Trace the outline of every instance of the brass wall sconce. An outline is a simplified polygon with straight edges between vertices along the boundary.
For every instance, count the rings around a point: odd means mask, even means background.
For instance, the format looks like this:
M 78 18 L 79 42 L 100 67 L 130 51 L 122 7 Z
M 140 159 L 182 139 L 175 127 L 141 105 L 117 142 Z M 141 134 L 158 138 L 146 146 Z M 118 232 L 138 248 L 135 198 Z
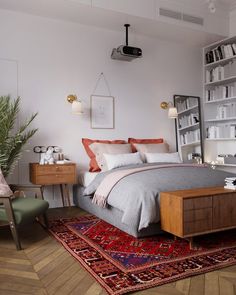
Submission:
M 77 96 L 74 94 L 70 94 L 67 96 L 67 100 L 70 104 L 71 102 L 72 108 L 72 113 L 75 114 L 83 114 L 82 104 L 81 100 L 78 100 Z
M 168 117 L 172 119 L 176 119 L 178 117 L 177 110 L 177 109 L 178 108 L 174 107 L 172 102 L 168 102 L 165 101 L 161 102 L 160 106 L 161 108 L 167 110 L 168 108 Z

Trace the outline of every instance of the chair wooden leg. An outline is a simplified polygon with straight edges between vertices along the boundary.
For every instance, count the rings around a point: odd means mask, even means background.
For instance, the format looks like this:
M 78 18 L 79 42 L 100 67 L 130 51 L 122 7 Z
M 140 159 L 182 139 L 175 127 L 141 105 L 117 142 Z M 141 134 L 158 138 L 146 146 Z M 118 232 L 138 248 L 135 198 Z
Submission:
M 17 250 L 22 250 L 18 232 L 14 214 L 12 208 L 11 202 L 9 198 L 5 198 L 3 201 L 5 207 L 6 213 L 10 227 L 13 238 L 16 245 Z
M 46 213 L 44 213 L 43 216 L 45 227 L 48 228 L 49 227 L 48 218 Z
M 10 223 L 10 227 L 13 238 L 16 245 L 17 250 L 22 250 L 22 249 L 19 237 L 18 231 L 16 225 L 14 225 L 11 221 Z

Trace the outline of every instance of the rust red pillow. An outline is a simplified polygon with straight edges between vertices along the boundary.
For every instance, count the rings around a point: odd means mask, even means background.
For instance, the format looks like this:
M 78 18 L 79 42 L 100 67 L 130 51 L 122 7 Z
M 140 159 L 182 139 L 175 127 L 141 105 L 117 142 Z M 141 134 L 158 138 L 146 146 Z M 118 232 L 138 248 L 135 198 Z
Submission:
M 82 142 L 86 152 L 90 159 L 89 170 L 91 172 L 97 172 L 101 171 L 96 160 L 96 156 L 93 152 L 89 146 L 93 143 L 98 143 L 115 144 L 123 144 L 128 143 L 124 140 L 96 140 L 86 138 L 82 138 Z
M 142 139 L 128 138 L 128 143 L 130 143 L 131 144 L 132 152 L 137 152 L 137 151 L 134 145 L 133 144 L 133 143 L 144 144 L 152 144 L 157 143 L 155 144 L 162 143 L 164 142 L 163 138 L 151 139 Z

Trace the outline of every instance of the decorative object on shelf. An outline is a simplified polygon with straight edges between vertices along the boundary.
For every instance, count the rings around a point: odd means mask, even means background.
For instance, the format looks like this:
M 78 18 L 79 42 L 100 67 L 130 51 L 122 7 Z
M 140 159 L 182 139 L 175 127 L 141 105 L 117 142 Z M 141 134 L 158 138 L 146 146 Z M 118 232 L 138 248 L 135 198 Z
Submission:
M 43 163 L 45 162 L 45 155 L 48 150 L 52 151 L 52 153 L 58 153 L 62 152 L 61 151 L 61 148 L 57 146 L 47 146 L 49 147 L 41 146 L 35 146 L 33 149 L 34 153 L 38 153 L 40 156 L 39 161 L 42 165 L 47 163 Z M 58 158 L 59 156 L 59 154 L 58 154 Z
M 161 102 L 160 106 L 161 108 L 166 110 L 167 108 L 168 110 L 168 117 L 171 119 L 176 119 L 178 116 L 176 107 L 174 107 L 172 102 L 168 102 L 164 101 L 162 102 Z
M 204 162 L 203 155 L 203 146 L 201 126 L 201 116 L 200 101 L 200 97 L 194 96 L 178 95 L 174 95 L 174 105 L 177 110 L 178 117 L 175 122 L 176 134 L 176 147 L 180 154 L 182 158 L 183 162 L 195 162 L 200 163 Z
M 47 151 L 45 153 L 41 153 L 40 164 L 41 165 L 50 164 L 54 164 L 54 159 L 53 154 L 54 150 L 53 147 L 48 147 Z
M 79 115 L 83 114 L 82 101 L 80 99 L 79 100 L 75 94 L 69 94 L 67 97 L 67 101 L 72 104 L 72 112 L 73 114 L 77 114 Z
M 111 94 L 110 88 L 106 78 L 103 72 L 101 72 L 97 80 L 96 84 L 94 88 L 93 93 L 90 97 L 90 108 L 91 124 L 91 128 L 96 129 L 111 129 L 115 128 L 114 111 L 114 98 Z M 97 89 L 99 84 L 101 81 L 101 79 L 103 79 L 108 92 L 108 95 L 106 95 L 96 94 Z
M 33 148 L 33 152 L 36 153 L 45 153 L 47 150 L 48 149 L 44 146 L 36 146 Z
M 17 161 L 20 157 L 22 152 L 23 147 L 34 134 L 36 133 L 37 129 L 27 129 L 37 115 L 37 113 L 33 114 L 23 125 L 17 126 L 16 122 L 18 114 L 20 110 L 20 100 L 19 96 L 16 100 L 12 100 L 10 96 L 0 96 L 0 138 L 2 139 L 0 143 L 0 167 L 3 173 L 4 177 L 8 176 L 13 170 Z

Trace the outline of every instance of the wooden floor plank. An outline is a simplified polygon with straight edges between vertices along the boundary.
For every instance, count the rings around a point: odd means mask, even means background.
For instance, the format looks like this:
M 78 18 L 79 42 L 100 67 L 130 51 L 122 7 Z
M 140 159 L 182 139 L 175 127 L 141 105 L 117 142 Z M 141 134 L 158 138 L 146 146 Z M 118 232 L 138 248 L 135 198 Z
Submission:
M 52 262 L 64 252 L 64 249 L 61 247 L 59 247 L 55 252 L 55 250 L 50 254 L 38 262 L 39 263 L 34 264 L 34 268 L 36 272 L 38 272 L 43 268 Z
M 56 294 L 62 285 L 63 286 L 71 277 L 73 273 L 74 276 L 74 274 L 79 272 L 80 268 L 77 263 L 74 263 L 68 268 L 59 276 L 47 286 L 47 290 L 49 294 Z
M 220 292 L 219 292 L 220 294 L 235 295 L 234 290 L 235 292 L 234 284 L 232 284 L 232 282 L 226 278 L 220 276 L 219 279 L 219 286 Z
M 17 276 L 17 277 L 33 279 L 34 280 L 39 280 L 39 278 L 37 274 L 38 273 L 26 271 L 22 271 L 9 269 L 4 268 L 6 269 L 0 269 L 0 275 Z
M 200 275 L 192 277 L 191 278 L 189 292 L 188 294 L 195 295 L 204 295 L 205 291 L 205 275 Z

